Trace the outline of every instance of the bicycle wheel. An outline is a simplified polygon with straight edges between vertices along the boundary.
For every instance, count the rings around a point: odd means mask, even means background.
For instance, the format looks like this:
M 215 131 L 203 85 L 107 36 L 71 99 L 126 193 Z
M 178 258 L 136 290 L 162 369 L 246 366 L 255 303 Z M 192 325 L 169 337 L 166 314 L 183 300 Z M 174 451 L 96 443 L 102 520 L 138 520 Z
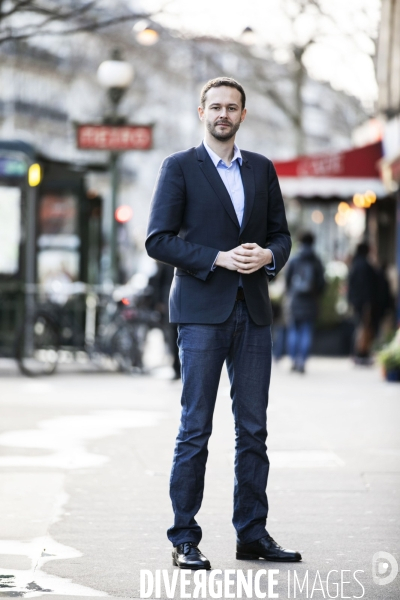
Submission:
M 125 325 L 125 326 L 118 328 L 111 340 L 112 355 L 116 360 L 121 371 L 130 372 L 134 368 L 142 369 L 142 354 L 136 332 L 134 327 Z
M 58 334 L 55 327 L 45 315 L 37 314 L 33 320 L 32 324 L 28 324 L 23 327 L 18 337 L 16 356 L 20 371 L 25 375 L 32 377 L 43 375 L 49 375 L 55 372 L 58 360 L 58 353 L 59 343 Z

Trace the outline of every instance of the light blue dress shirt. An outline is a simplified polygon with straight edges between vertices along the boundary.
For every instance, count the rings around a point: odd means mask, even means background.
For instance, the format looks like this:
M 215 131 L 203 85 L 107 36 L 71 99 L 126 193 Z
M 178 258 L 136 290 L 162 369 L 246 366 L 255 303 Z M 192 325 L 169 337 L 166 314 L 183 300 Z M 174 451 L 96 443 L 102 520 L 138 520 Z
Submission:
M 235 144 L 233 148 L 234 152 L 232 160 L 229 166 L 203 141 L 204 146 L 206 149 L 224 184 L 229 194 L 236 213 L 239 224 L 241 226 L 243 218 L 245 199 L 244 190 L 240 171 L 240 167 L 242 164 L 242 158 L 240 150 Z
M 228 165 L 210 148 L 203 139 L 203 144 L 219 174 L 230 196 L 240 227 L 242 223 L 245 203 L 245 197 L 243 184 L 240 171 L 240 167 L 242 164 L 242 158 L 240 150 L 235 143 L 233 148 L 234 152 L 230 165 Z M 271 265 L 265 266 L 270 275 L 274 275 L 275 263 L 273 256 L 273 261 Z M 212 266 L 212 270 L 215 270 L 215 262 L 218 258 L 218 254 Z M 239 286 L 242 283 L 240 277 Z

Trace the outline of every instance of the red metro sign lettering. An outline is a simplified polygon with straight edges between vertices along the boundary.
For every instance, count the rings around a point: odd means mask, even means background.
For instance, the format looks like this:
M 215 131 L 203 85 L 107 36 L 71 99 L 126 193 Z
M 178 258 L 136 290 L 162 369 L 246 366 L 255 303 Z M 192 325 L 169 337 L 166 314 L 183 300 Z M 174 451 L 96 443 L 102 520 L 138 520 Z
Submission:
M 77 146 L 81 149 L 91 149 L 116 151 L 139 150 L 149 150 L 152 146 L 152 127 L 139 125 L 121 125 L 117 126 L 109 125 L 79 125 L 77 128 Z

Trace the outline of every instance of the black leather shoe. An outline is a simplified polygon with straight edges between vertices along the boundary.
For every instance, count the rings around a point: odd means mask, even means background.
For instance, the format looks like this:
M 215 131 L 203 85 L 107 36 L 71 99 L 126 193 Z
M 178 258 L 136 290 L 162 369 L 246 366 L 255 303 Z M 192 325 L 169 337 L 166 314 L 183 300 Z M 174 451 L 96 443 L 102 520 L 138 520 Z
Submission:
M 243 544 L 237 543 L 236 559 L 241 560 L 255 560 L 261 558 L 269 561 L 286 562 L 297 562 L 302 560 L 301 554 L 295 551 L 283 548 L 277 544 L 268 533 L 265 537 L 247 544 Z
M 201 569 L 210 570 L 211 566 L 208 560 L 201 552 L 195 543 L 191 542 L 186 542 L 179 545 L 172 550 L 172 564 L 182 569 L 186 569 L 197 570 Z

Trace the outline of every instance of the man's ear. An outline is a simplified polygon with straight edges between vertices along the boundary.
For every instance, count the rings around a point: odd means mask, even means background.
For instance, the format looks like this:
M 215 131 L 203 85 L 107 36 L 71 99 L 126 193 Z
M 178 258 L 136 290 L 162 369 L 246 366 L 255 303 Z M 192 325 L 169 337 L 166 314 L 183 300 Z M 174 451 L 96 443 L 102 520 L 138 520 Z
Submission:
M 200 120 L 203 121 L 204 117 L 204 110 L 202 106 L 199 106 L 198 109 L 198 115 Z
M 242 110 L 240 122 L 243 122 L 245 118 L 247 113 L 247 109 L 245 108 Z

